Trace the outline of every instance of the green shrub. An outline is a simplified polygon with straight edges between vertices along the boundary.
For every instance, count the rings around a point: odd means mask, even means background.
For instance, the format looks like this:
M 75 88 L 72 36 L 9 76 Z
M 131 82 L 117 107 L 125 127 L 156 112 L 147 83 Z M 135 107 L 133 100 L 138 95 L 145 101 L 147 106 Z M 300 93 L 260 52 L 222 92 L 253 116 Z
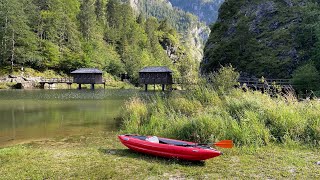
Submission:
M 306 107 L 306 111 L 304 113 L 307 119 L 306 118 L 305 134 L 305 138 L 304 136 L 305 141 L 313 145 L 320 145 L 320 114 L 319 116 L 320 108 L 320 103 L 314 103 L 315 102 L 311 103 L 311 105 L 313 107 Z
M 213 91 L 208 88 L 203 88 L 204 86 L 205 85 L 196 87 L 195 88 L 190 90 L 188 94 L 185 95 L 190 99 L 194 98 L 195 99 L 199 101 L 202 104 L 206 106 L 209 105 L 216 105 L 221 104 L 221 100 L 217 92 L 215 91 Z
M 214 138 L 214 133 L 216 129 L 217 128 L 214 128 L 219 126 L 215 126 L 220 122 L 214 120 L 208 115 L 202 115 L 194 119 L 190 119 L 187 121 L 181 126 L 180 130 L 175 132 L 175 137 L 177 137 L 180 139 L 186 139 L 200 143 L 201 142 L 208 142 L 212 139 Z
M 178 98 L 170 99 L 170 103 L 175 112 L 183 114 L 187 116 L 190 116 L 195 114 L 201 112 L 202 108 L 202 104 L 199 101 L 195 100 L 189 100 L 185 98 L 180 98 L 182 97 Z
M 125 113 L 123 116 L 124 121 L 123 122 L 123 126 L 126 127 L 127 131 L 130 132 L 138 132 L 140 128 L 144 125 L 145 122 L 143 121 L 147 121 L 147 117 L 148 111 L 146 104 L 146 103 L 139 98 L 137 97 L 135 97 L 126 102 L 125 107 L 126 112 Z
M 235 87 L 238 83 L 239 73 L 235 71 L 235 70 L 232 66 L 228 66 L 226 67 L 221 67 L 218 71 L 211 74 L 209 74 L 209 82 L 213 83 L 211 84 L 213 88 L 213 89 L 220 93 L 227 93 Z
M 266 112 L 266 116 L 267 120 L 266 123 L 268 126 L 272 135 L 276 140 L 281 142 L 285 142 L 286 139 L 289 138 L 293 140 L 300 141 L 303 137 L 304 130 L 306 123 L 305 117 L 301 114 L 304 112 L 295 108 L 297 107 L 295 107 L 282 104 L 271 108 Z
M 320 75 L 318 71 L 315 66 L 311 63 L 309 63 L 300 67 L 296 70 L 294 71 L 292 80 L 291 81 L 295 88 L 298 92 L 306 93 L 308 91 L 313 91 L 320 90 L 319 83 L 320 85 Z

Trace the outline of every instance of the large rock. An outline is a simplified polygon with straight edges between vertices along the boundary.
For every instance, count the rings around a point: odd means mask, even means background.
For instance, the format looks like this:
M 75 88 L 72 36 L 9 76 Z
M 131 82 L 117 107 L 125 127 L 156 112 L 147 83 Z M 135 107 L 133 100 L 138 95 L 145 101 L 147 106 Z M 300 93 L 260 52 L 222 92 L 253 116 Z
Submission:
M 41 78 L 39 77 L 27 77 L 11 75 L 6 76 L 0 77 L 0 83 L 13 83 L 13 86 L 11 87 L 18 89 L 30 89 L 37 88 L 38 84 L 41 80 Z

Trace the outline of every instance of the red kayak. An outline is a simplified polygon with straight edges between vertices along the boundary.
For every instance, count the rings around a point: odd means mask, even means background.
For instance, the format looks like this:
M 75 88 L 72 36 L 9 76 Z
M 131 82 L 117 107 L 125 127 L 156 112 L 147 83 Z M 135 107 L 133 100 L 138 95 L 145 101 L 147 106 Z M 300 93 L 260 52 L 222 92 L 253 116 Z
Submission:
M 128 135 L 119 135 L 118 137 L 122 143 L 130 149 L 135 151 L 152 155 L 164 157 L 169 158 L 174 158 L 186 160 L 197 161 L 204 160 L 216 157 L 222 154 L 222 153 L 206 145 L 200 145 L 193 142 L 190 142 L 158 137 L 154 136 L 150 136 Z

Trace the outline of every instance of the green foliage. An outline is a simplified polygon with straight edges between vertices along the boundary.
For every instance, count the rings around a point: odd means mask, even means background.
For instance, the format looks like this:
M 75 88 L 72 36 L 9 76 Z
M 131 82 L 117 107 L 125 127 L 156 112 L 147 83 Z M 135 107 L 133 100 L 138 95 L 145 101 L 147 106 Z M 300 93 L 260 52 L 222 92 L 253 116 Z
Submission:
M 95 0 L 83 0 L 80 7 L 80 13 L 78 14 L 78 18 L 80 22 L 80 31 L 83 35 L 83 38 L 87 41 L 91 40 L 94 36 L 95 32 L 96 19 L 95 10 L 95 5 L 94 7 Z
M 30 21 L 27 15 L 27 8 L 33 8 L 29 1 L 25 0 L 16 0 L 10 1 L 6 0 L 2 0 L 0 3 L 0 40 L 2 44 L 0 50 L 0 65 L 6 66 L 10 64 L 13 71 L 13 66 L 17 64 L 23 64 L 26 60 L 34 57 L 34 52 L 36 49 L 36 41 L 35 35 L 31 32 Z
M 194 114 L 200 113 L 202 109 L 202 106 L 200 102 L 196 100 L 191 100 L 184 98 L 180 97 L 182 98 L 170 99 L 169 105 L 170 103 L 174 111 L 185 115 L 189 117 L 193 115 Z
M 313 91 L 320 90 L 319 84 L 320 82 L 320 75 L 318 71 L 312 63 L 308 63 L 298 68 L 294 71 L 292 80 L 291 81 L 292 83 L 298 91 L 300 91 L 304 93 L 311 90 Z
M 59 58 L 60 53 L 59 50 L 59 46 L 58 46 L 53 43 L 49 41 L 44 41 L 43 44 L 42 55 L 43 53 L 43 66 L 49 68 L 49 69 L 53 68 L 57 68 L 57 65 L 58 67 L 60 56 Z
M 212 83 L 212 87 L 218 92 L 223 93 L 227 93 L 235 87 L 238 83 L 239 73 L 235 71 L 235 70 L 232 66 L 229 66 L 225 67 L 221 67 L 218 71 L 213 73 L 209 75 L 208 76 L 210 83 Z
M 199 61 L 202 57 L 202 48 L 206 41 L 211 30 L 206 26 L 204 22 L 198 22 L 201 20 L 195 15 L 203 15 L 198 13 L 192 14 L 188 12 L 191 9 L 184 9 L 184 5 L 188 4 L 188 2 L 177 3 L 173 5 L 173 1 L 153 0 L 140 0 L 135 2 L 134 8 L 141 17 L 136 20 L 139 22 L 143 22 L 141 18 L 144 17 L 148 19 L 154 17 L 158 19 L 163 22 L 164 21 L 179 33 L 180 37 L 179 38 L 175 37 L 175 38 L 180 39 L 183 46 L 189 47 L 188 54 L 194 59 Z M 193 2 L 188 5 L 195 6 L 195 2 Z M 132 3 L 132 1 L 127 0 L 123 0 L 123 1 Z M 214 8 L 213 13 L 218 12 Z M 204 8 L 210 8 L 208 5 Z M 204 16 L 210 18 L 211 20 L 210 16 Z M 213 1 L 208 4 L 214 3 Z
M 124 119 L 123 126 L 129 128 L 127 129 L 131 129 L 128 131 L 134 131 L 138 130 L 143 123 L 147 118 L 147 116 L 148 110 L 145 102 L 140 99 L 136 97 L 131 99 L 130 99 L 126 105 L 126 111 L 124 117 L 127 119 Z
M 221 6 L 219 15 L 220 21 L 213 25 L 210 30 L 212 30 L 204 51 L 204 60 L 201 65 L 202 72 L 208 73 L 215 71 L 222 66 L 230 64 L 245 76 L 251 77 L 282 78 L 290 79 L 294 73 L 302 73 L 301 70 L 295 72 L 296 69 L 312 61 L 317 71 L 313 69 L 312 73 L 307 72 L 307 68 L 304 69 L 306 75 L 316 77 L 316 72 L 320 70 L 319 56 L 320 34 L 319 17 L 320 19 L 320 7 L 318 2 L 314 1 L 305 1 L 304 6 L 301 6 L 300 1 L 291 1 L 290 4 L 280 1 L 268 1 L 256 0 L 251 2 L 240 0 L 228 0 Z M 306 85 L 309 90 L 315 89 L 318 82 L 314 80 L 313 85 L 310 84 Z M 297 90 L 301 91 L 304 87 L 300 86 Z
M 188 54 L 180 41 L 179 35 L 175 29 L 165 20 L 159 21 L 151 16 L 144 20 L 142 14 L 139 21 L 135 13 L 128 3 L 122 3 L 118 0 L 50 0 L 46 1 L 38 0 L 24 0 L 20 1 L 16 0 L 11 1 L 5 0 L 0 2 L 0 41 L 4 45 L 0 47 L 0 66 L 4 67 L 8 65 L 30 67 L 40 71 L 49 70 L 61 71 L 68 73 L 73 70 L 82 67 L 94 67 L 99 68 L 117 77 L 121 73 L 127 73 L 135 84 L 138 80 L 138 73 L 141 68 L 152 65 L 168 66 L 174 70 L 179 76 L 182 64 L 188 64 L 191 60 L 183 57 Z M 171 54 L 165 53 L 169 48 L 176 49 Z M 192 70 L 195 75 L 196 68 L 196 64 Z
M 153 1 L 147 0 L 140 0 L 137 5 L 140 9 L 140 11 L 146 18 L 155 17 L 161 20 L 162 20 L 166 19 L 171 26 L 181 32 L 188 30 L 191 27 L 192 23 L 197 23 L 193 20 L 197 18 L 196 17 L 190 14 L 180 10 L 176 10 L 171 7 L 168 3 L 164 1 L 152 0 Z
M 0 89 L 11 89 L 15 84 L 16 86 L 16 83 L 6 82 L 4 83 L 0 83 Z
M 271 99 L 270 97 L 256 93 L 255 94 L 232 91 L 233 94 L 220 98 L 221 103 L 207 105 L 203 104 L 196 105 L 188 102 L 181 94 L 162 99 L 156 98 L 152 100 L 156 103 L 148 106 L 144 104 L 143 113 L 136 111 L 140 106 L 130 108 L 125 117 L 125 122 L 123 126 L 123 131 L 127 133 L 135 133 L 149 135 L 155 135 L 176 138 L 201 142 L 209 142 L 213 140 L 232 139 L 238 145 L 245 145 L 262 146 L 274 142 L 287 144 L 288 143 L 306 143 L 312 145 L 318 146 L 320 142 L 319 125 L 320 120 L 317 114 L 319 110 L 320 106 L 318 102 L 287 104 L 284 100 L 278 99 Z M 181 104 L 173 103 L 178 100 L 183 100 Z M 132 101 L 127 102 L 132 105 Z
M 168 96 L 163 96 L 157 95 L 147 100 L 142 97 L 137 97 L 132 100 L 128 101 L 123 118 L 125 120 L 121 130 L 126 133 L 149 135 L 155 135 L 194 141 L 199 142 L 209 142 L 227 139 L 232 139 L 239 146 L 247 145 L 254 146 L 263 146 L 272 143 L 280 143 L 288 145 L 305 144 L 316 146 L 320 145 L 319 117 L 320 103 L 316 101 L 299 102 L 295 99 L 289 100 L 289 97 L 285 98 L 281 97 L 273 98 L 268 95 L 257 92 L 244 92 L 238 89 L 228 89 L 229 93 L 220 94 L 209 85 L 204 83 L 197 88 L 184 93 L 173 93 Z M 230 83 L 226 81 L 225 87 L 229 87 Z
M 221 10 L 219 14 L 220 18 L 223 19 L 224 19 L 236 16 L 238 12 L 239 9 L 237 8 L 241 7 L 241 4 L 242 6 L 244 2 L 243 0 L 239 0 L 237 1 L 227 1 L 221 5 Z

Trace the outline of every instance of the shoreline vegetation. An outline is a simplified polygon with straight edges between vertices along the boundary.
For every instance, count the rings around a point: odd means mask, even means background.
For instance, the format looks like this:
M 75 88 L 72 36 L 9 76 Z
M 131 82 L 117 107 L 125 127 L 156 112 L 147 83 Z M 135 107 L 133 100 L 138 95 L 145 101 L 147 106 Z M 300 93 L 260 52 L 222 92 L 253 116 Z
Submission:
M 225 67 L 218 72 L 210 75 L 210 82 L 200 79 L 200 85 L 184 91 L 176 91 L 169 93 L 156 93 L 151 96 L 136 96 L 127 101 L 121 114 L 117 120 L 121 122 L 121 130 L 114 132 L 97 132 L 88 134 L 54 138 L 0 148 L 0 179 L 80 179 L 139 179 L 143 178 L 152 179 L 202 179 L 235 178 L 302 179 L 316 179 L 320 177 L 320 166 L 316 164 L 320 159 L 319 147 L 320 143 L 320 102 L 315 100 L 298 101 L 292 92 L 284 95 L 263 93 L 247 90 L 235 89 L 234 86 L 239 75 L 232 67 Z M 119 142 L 117 135 L 125 133 L 148 135 L 153 135 L 205 143 L 214 142 L 225 139 L 232 139 L 237 146 L 232 149 L 218 149 L 224 152 L 224 155 L 204 162 L 189 162 L 172 159 L 167 159 L 136 153 L 126 148 Z
M 211 82 L 203 80 L 203 84 L 188 90 L 182 93 L 176 92 L 176 93 L 157 95 L 146 98 L 137 96 L 132 98 L 126 103 L 125 112 L 122 117 L 123 121 L 122 130 L 123 133 L 135 133 L 143 135 L 155 135 L 204 143 L 228 139 L 232 139 L 238 147 L 247 146 L 262 147 L 273 143 L 291 146 L 299 146 L 304 145 L 318 147 L 320 146 L 320 102 L 317 100 L 311 100 L 299 101 L 291 91 L 285 94 L 271 94 L 248 90 L 245 92 L 241 89 L 235 89 L 234 87 L 237 83 L 237 77 L 240 75 L 231 67 L 223 67 L 220 71 L 210 76 Z

